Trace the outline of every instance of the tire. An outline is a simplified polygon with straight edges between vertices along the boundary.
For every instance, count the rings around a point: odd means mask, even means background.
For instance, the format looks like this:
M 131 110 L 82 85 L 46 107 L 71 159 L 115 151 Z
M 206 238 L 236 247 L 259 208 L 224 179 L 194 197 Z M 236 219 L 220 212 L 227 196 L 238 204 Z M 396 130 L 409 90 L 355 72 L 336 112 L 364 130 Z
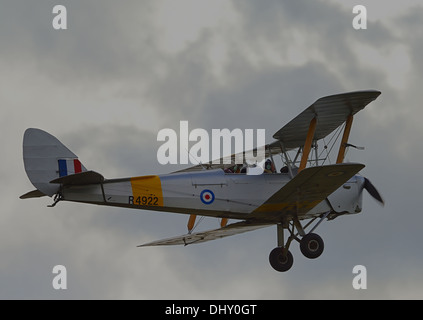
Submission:
M 293 263 L 293 257 L 290 251 L 287 251 L 287 253 L 286 257 L 283 257 L 283 253 L 282 252 L 283 248 L 282 247 L 278 247 L 274 249 L 270 253 L 269 257 L 269 261 L 272 267 L 277 271 L 281 272 L 285 272 L 289 270 L 292 267 Z
M 300 249 L 303 255 L 308 258 L 311 259 L 315 259 L 319 257 L 323 252 L 324 248 L 324 243 L 322 239 L 319 235 L 312 233 L 310 233 L 303 237 L 300 242 Z

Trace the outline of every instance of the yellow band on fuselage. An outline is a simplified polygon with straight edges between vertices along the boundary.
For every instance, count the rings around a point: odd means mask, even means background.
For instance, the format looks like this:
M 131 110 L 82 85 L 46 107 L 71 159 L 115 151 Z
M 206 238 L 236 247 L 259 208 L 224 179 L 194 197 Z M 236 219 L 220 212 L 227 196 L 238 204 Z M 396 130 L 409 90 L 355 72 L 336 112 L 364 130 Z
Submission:
M 147 206 L 163 206 L 163 195 L 160 178 L 156 175 L 151 175 L 149 176 L 134 177 L 130 179 L 132 190 L 133 197 L 129 199 L 129 203 L 134 205 Z

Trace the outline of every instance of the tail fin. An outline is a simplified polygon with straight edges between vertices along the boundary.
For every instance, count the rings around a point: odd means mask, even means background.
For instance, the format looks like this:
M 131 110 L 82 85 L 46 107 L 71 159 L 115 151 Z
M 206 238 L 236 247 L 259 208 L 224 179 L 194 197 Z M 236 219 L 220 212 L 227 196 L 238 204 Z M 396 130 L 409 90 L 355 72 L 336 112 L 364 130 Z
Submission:
M 78 159 L 78 157 L 65 146 L 56 138 L 50 134 L 40 129 L 29 128 L 25 132 L 23 142 L 23 155 L 25 170 L 29 179 L 38 191 L 45 195 L 52 196 L 58 192 L 60 187 L 58 184 L 50 183 L 52 180 L 69 175 L 88 171 Z M 37 196 L 42 196 L 38 192 Z

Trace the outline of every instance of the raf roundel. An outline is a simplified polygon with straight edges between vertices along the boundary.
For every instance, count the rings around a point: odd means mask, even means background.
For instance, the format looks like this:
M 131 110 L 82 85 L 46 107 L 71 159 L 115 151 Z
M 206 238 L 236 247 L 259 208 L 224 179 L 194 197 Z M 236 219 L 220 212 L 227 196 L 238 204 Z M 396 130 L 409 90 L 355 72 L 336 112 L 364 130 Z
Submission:
M 200 197 L 201 201 L 205 204 L 208 205 L 212 203 L 213 203 L 214 199 L 215 199 L 215 195 L 214 194 L 211 190 L 206 189 L 201 192 Z

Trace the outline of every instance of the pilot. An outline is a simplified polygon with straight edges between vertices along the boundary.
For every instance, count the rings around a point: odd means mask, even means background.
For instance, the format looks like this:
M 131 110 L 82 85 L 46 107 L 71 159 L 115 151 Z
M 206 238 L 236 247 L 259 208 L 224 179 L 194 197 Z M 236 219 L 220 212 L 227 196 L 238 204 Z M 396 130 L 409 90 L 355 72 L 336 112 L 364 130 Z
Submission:
M 233 169 L 230 167 L 226 168 L 224 170 L 225 173 L 233 173 Z
M 237 164 L 233 167 L 233 172 L 236 173 L 240 173 L 242 166 L 243 165 Z
M 269 159 L 268 158 L 265 162 L 264 171 L 266 173 L 275 173 L 275 167 L 273 162 Z
M 287 174 L 285 173 L 289 173 L 289 171 L 288 166 L 285 166 L 280 169 L 280 173 Z

